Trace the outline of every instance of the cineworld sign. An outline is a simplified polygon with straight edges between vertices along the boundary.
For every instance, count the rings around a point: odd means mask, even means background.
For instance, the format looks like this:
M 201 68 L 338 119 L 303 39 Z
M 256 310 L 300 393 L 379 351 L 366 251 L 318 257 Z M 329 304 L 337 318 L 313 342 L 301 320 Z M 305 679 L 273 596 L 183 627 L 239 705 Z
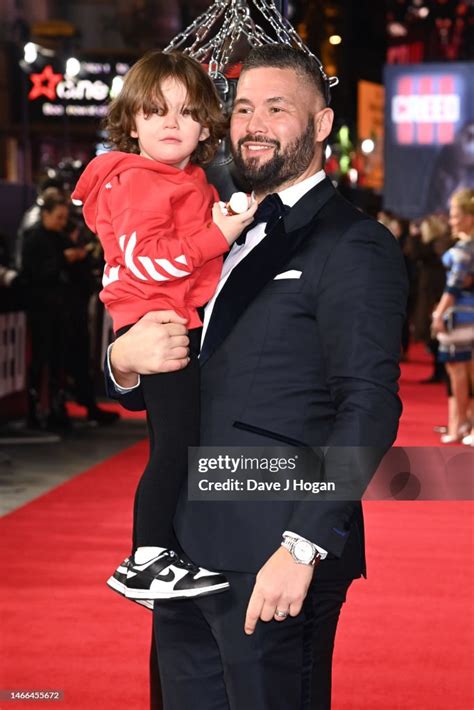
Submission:
M 417 74 L 409 73 L 398 77 L 391 103 L 391 116 L 396 142 L 401 145 L 440 145 L 452 143 L 462 118 L 461 103 L 461 89 L 458 76 L 450 73 L 423 73 Z
M 123 75 L 129 70 L 129 64 L 121 62 L 112 63 L 81 62 L 81 71 L 78 77 L 69 77 L 55 70 L 51 64 L 46 65 L 41 72 L 29 74 L 31 85 L 27 96 L 34 113 L 40 110 L 42 116 L 48 118 L 67 116 L 74 117 L 88 117 L 92 118 L 104 116 L 107 110 L 107 101 L 119 94 L 122 85 Z

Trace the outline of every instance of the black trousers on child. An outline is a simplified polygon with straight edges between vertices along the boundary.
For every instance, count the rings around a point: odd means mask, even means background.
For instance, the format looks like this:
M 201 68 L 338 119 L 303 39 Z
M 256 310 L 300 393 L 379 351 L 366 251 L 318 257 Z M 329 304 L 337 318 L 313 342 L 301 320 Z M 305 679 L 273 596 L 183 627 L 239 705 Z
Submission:
M 146 408 L 150 447 L 150 456 L 136 492 L 134 505 L 133 552 L 140 546 L 155 546 L 175 548 L 176 543 L 173 531 L 173 520 L 181 487 L 186 480 L 188 464 L 188 446 L 198 446 L 200 425 L 199 410 L 200 384 L 198 355 L 200 344 L 201 328 L 189 331 L 191 360 L 187 367 L 176 372 L 141 376 L 141 382 Z M 128 328 L 118 331 L 121 335 Z

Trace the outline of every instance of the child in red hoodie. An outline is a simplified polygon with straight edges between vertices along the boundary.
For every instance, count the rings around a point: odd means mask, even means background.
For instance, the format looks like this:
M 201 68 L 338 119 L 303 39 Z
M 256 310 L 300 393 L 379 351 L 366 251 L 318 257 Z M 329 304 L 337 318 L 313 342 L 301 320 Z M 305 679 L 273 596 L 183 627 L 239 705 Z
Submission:
M 116 150 L 93 159 L 77 183 L 73 198 L 82 200 L 85 220 L 102 242 L 106 263 L 100 297 L 111 314 L 116 334 L 123 333 L 149 311 L 170 309 L 188 320 L 191 361 L 182 371 L 141 377 L 150 435 L 150 458 L 137 489 L 134 508 L 133 554 L 121 564 L 107 582 L 114 590 L 151 608 L 154 600 L 192 597 L 225 590 L 229 585 L 224 576 L 189 563 L 176 554 L 172 523 L 180 489 L 187 474 L 187 447 L 199 445 L 199 368 L 197 358 L 202 324 L 197 310 L 212 298 L 220 276 L 223 255 L 252 220 L 256 204 L 240 215 L 225 216 L 217 203 L 218 195 L 197 163 L 209 164 L 225 131 L 226 124 L 213 82 L 197 62 L 179 52 L 165 53 L 153 50 L 137 62 L 126 76 L 120 95 L 110 105 L 107 120 L 109 137 Z

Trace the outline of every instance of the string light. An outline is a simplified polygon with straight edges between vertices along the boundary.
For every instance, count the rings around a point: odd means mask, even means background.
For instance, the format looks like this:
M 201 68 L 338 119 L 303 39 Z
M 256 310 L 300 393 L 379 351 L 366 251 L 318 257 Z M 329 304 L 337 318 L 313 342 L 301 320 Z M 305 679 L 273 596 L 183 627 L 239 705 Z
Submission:
M 350 168 L 348 171 L 349 178 L 350 182 L 354 185 L 357 184 L 358 178 L 358 170 L 354 168 Z
M 373 152 L 375 148 L 375 144 L 373 140 L 369 138 L 362 141 L 361 145 L 361 149 L 363 153 L 367 155 Z
M 29 41 L 24 47 L 24 61 L 29 64 L 33 64 L 36 60 L 38 56 L 37 48 L 35 44 Z
M 70 57 L 66 62 L 66 69 L 65 74 L 70 77 L 76 76 L 80 73 L 81 69 L 80 63 L 78 59 L 74 57 Z
M 119 94 L 121 91 L 123 86 L 124 80 L 122 76 L 116 75 L 113 79 L 112 81 L 110 93 L 111 98 L 116 98 Z

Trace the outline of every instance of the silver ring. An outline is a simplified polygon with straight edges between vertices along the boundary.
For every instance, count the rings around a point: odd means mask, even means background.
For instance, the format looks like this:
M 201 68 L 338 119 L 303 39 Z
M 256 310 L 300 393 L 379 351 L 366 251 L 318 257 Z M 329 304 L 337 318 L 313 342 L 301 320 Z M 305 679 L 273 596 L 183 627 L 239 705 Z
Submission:
M 276 609 L 274 615 L 280 618 L 287 618 L 288 616 L 288 612 L 284 611 L 279 611 L 281 610 Z

